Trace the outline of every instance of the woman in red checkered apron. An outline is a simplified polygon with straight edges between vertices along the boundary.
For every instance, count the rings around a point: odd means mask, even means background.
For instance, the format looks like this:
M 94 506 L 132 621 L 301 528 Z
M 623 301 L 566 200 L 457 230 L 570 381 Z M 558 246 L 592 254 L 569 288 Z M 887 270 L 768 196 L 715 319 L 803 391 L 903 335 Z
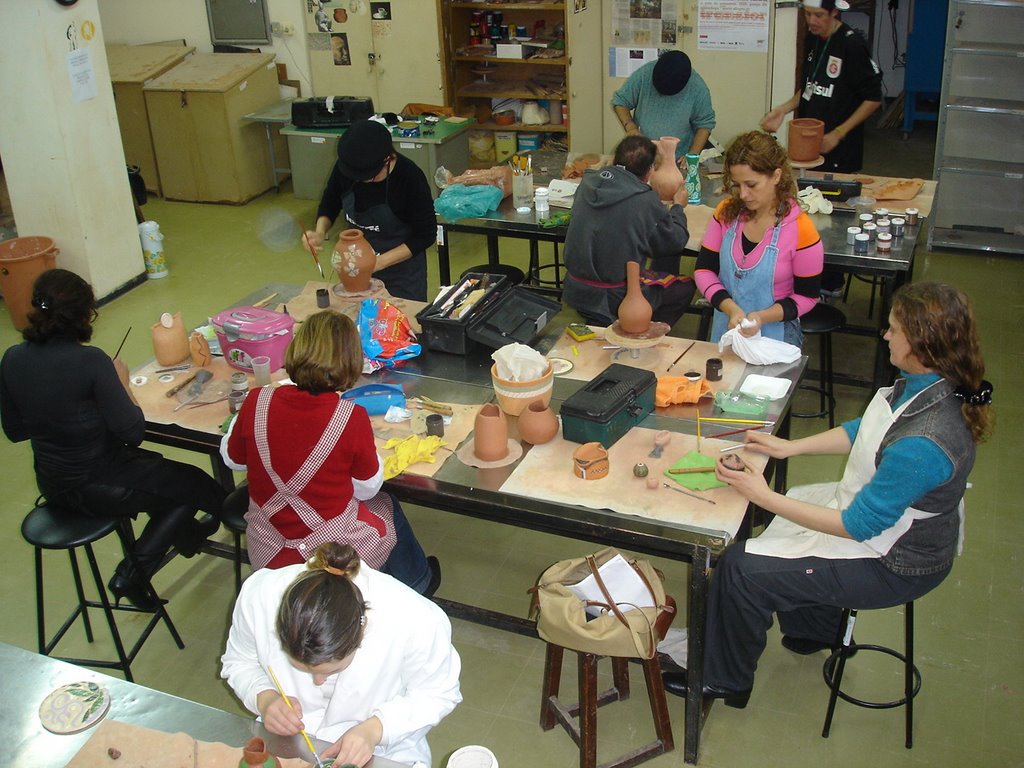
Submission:
M 221 443 L 221 454 L 229 467 L 247 471 L 249 506 L 246 514 L 248 551 L 253 568 L 277 568 L 306 561 L 322 542 L 350 543 L 366 564 L 393 576 L 422 594 L 431 595 L 441 581 L 437 558 L 426 558 L 397 500 L 382 491 L 383 463 L 376 452 L 370 420 L 364 408 L 341 398 L 339 393 L 351 387 L 362 373 L 361 341 L 352 319 L 328 309 L 310 316 L 299 328 L 286 354 L 285 367 L 294 385 L 253 389 Z

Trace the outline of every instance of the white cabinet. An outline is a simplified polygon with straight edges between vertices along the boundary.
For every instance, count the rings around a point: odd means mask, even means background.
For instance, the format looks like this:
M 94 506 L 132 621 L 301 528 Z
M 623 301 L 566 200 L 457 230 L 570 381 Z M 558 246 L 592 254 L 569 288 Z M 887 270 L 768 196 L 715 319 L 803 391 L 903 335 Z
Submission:
M 950 0 L 946 40 L 941 107 L 935 159 L 935 176 L 938 186 L 929 235 L 929 246 L 946 246 L 977 250 L 1024 254 L 1024 34 L 1024 0 Z

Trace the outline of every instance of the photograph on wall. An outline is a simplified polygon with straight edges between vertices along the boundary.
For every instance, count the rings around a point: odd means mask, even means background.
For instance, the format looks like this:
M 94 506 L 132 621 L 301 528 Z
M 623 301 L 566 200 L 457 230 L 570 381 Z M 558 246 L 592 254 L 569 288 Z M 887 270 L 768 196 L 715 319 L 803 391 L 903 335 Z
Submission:
M 331 47 L 334 64 L 337 66 L 351 66 L 351 58 L 348 41 L 347 33 L 334 33 L 330 35 L 331 39 Z
M 662 0 L 629 0 L 629 12 L 630 18 L 639 19 L 660 19 L 662 16 Z
M 390 2 L 370 2 L 370 12 L 372 20 L 384 21 L 392 19 L 391 4 Z
M 362 0 L 305 0 L 306 14 L 306 32 L 311 33 L 330 33 L 335 31 L 336 26 L 348 22 L 350 14 L 363 12 Z M 385 6 L 389 3 L 380 3 Z
M 677 15 L 676 3 L 663 0 L 611 0 L 611 24 L 612 42 L 615 47 L 634 48 L 675 47 L 677 40 Z
M 574 0 L 574 13 L 578 13 L 587 10 L 587 0 Z

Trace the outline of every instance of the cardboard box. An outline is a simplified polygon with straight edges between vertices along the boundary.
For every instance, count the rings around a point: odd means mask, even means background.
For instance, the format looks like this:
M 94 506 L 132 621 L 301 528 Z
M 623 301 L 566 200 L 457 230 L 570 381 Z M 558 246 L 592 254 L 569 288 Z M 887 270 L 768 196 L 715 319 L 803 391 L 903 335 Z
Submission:
M 521 43 L 509 42 L 511 43 L 500 43 L 496 44 L 496 58 L 524 59 L 533 54 L 537 47 Z

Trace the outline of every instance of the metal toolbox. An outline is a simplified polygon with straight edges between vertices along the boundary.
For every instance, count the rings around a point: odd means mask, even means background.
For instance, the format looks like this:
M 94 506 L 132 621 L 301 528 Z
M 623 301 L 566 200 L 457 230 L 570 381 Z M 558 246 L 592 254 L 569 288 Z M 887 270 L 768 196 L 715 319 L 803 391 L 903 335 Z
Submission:
M 653 372 L 621 364 L 612 364 L 585 386 L 565 400 L 560 409 L 563 437 L 567 440 L 580 443 L 599 442 L 608 449 L 629 430 L 653 411 L 657 380 Z

